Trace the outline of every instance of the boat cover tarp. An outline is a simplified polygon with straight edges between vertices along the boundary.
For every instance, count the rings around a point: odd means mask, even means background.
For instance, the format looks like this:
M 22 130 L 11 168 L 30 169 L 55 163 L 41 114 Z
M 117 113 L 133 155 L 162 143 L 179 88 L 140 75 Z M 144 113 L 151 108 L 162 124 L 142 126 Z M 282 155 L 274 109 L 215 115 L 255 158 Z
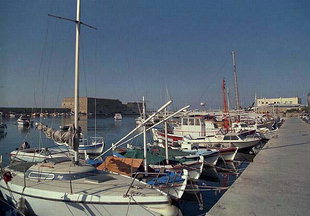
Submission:
M 117 173 L 129 176 L 132 176 L 132 173 L 136 172 L 141 165 L 143 161 L 143 159 L 129 158 L 121 158 L 112 156 L 108 156 L 102 164 L 97 167 L 98 170 L 106 170 Z
M 70 125 L 68 131 L 59 130 L 55 130 L 52 128 L 48 127 L 48 126 L 38 122 L 37 129 L 41 131 L 49 138 L 53 140 L 57 143 L 62 143 L 66 144 L 70 146 L 75 150 L 78 150 L 79 142 L 79 137 L 77 136 L 79 132 L 76 130 L 75 129 L 73 125 Z
M 152 179 L 147 181 L 148 184 L 157 186 L 158 185 L 166 184 L 171 183 L 179 183 L 184 181 L 184 180 L 181 175 L 181 173 L 169 172 L 167 172 L 165 176 L 160 177 L 156 178 L 152 178 Z

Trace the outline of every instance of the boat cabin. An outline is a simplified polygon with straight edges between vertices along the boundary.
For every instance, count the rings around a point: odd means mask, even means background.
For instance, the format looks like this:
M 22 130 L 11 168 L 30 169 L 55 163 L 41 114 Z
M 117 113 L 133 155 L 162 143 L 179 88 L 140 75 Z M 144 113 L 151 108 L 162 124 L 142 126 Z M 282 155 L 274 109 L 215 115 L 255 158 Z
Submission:
M 191 117 L 187 116 L 189 117 L 182 117 L 179 126 L 174 127 L 174 134 L 184 136 L 189 136 L 194 139 L 201 137 L 203 137 L 209 135 L 215 135 L 218 131 L 219 129 L 217 125 L 212 121 L 200 116 Z

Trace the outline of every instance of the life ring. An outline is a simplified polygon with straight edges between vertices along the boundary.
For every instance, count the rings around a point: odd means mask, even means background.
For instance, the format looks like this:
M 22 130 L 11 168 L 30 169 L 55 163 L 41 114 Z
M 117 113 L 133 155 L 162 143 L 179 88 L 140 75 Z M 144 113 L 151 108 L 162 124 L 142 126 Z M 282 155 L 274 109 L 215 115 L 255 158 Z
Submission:
M 6 183 L 12 180 L 13 177 L 10 171 L 5 171 L 3 174 L 3 179 Z

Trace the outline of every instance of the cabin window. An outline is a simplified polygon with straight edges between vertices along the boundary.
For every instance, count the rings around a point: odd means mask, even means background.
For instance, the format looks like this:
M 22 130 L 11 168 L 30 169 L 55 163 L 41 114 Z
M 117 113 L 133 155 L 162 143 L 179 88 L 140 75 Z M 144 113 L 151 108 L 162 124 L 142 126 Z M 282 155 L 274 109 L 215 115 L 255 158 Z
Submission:
M 189 125 L 194 125 L 194 119 L 189 119 Z
M 30 172 L 28 176 L 28 178 L 33 179 L 43 179 L 50 180 L 54 179 L 54 174 L 46 173 Z
M 238 140 L 238 137 L 236 136 L 231 136 L 231 140 Z
M 224 137 L 224 140 L 238 140 L 238 137 L 236 136 L 230 136 L 228 135 Z
M 239 134 L 240 139 L 244 140 L 244 138 L 245 140 L 247 136 L 246 132 L 245 134 Z
M 195 125 L 200 125 L 200 119 L 195 119 Z
M 224 140 L 230 140 L 230 136 L 224 136 Z
M 183 125 L 188 125 L 188 119 L 183 119 Z

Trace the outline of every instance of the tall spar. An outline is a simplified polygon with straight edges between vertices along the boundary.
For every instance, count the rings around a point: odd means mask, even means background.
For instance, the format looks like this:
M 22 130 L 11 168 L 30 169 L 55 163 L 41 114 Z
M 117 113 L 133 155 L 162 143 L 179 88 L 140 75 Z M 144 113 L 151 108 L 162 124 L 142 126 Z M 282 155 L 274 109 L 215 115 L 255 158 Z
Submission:
M 235 94 L 236 104 L 236 108 L 237 110 L 241 108 L 240 105 L 239 96 L 238 87 L 237 74 L 235 60 L 235 53 L 236 52 L 232 51 L 232 60 L 233 66 L 234 78 Z
M 79 51 L 80 31 L 80 0 L 77 0 L 77 5 L 76 24 L 76 35 L 75 54 L 75 86 L 74 99 L 75 103 L 74 110 L 74 125 L 76 133 L 75 134 L 74 144 L 75 158 L 75 163 L 78 163 L 78 148 L 80 136 L 78 123 L 79 105 Z
M 74 93 L 74 126 L 75 132 L 73 142 L 73 147 L 75 154 L 74 160 L 77 165 L 78 161 L 78 151 L 80 136 L 80 129 L 78 124 L 79 104 L 79 54 L 80 34 L 80 28 L 81 24 L 90 28 L 97 30 L 98 29 L 94 27 L 84 23 L 80 21 L 80 17 L 81 11 L 80 7 L 81 5 L 80 0 L 77 0 L 77 5 L 76 20 L 71 19 L 54 15 L 48 14 L 48 16 L 54 17 L 60 19 L 69 21 L 77 23 L 76 24 L 76 33 L 75 54 L 75 75 L 74 84 L 75 88 Z
M 144 169 L 146 173 L 148 172 L 147 157 L 147 143 L 146 130 L 146 126 L 147 125 L 143 124 L 143 136 L 144 152 Z M 145 99 L 143 95 L 143 123 L 145 123 L 146 119 L 146 114 Z

